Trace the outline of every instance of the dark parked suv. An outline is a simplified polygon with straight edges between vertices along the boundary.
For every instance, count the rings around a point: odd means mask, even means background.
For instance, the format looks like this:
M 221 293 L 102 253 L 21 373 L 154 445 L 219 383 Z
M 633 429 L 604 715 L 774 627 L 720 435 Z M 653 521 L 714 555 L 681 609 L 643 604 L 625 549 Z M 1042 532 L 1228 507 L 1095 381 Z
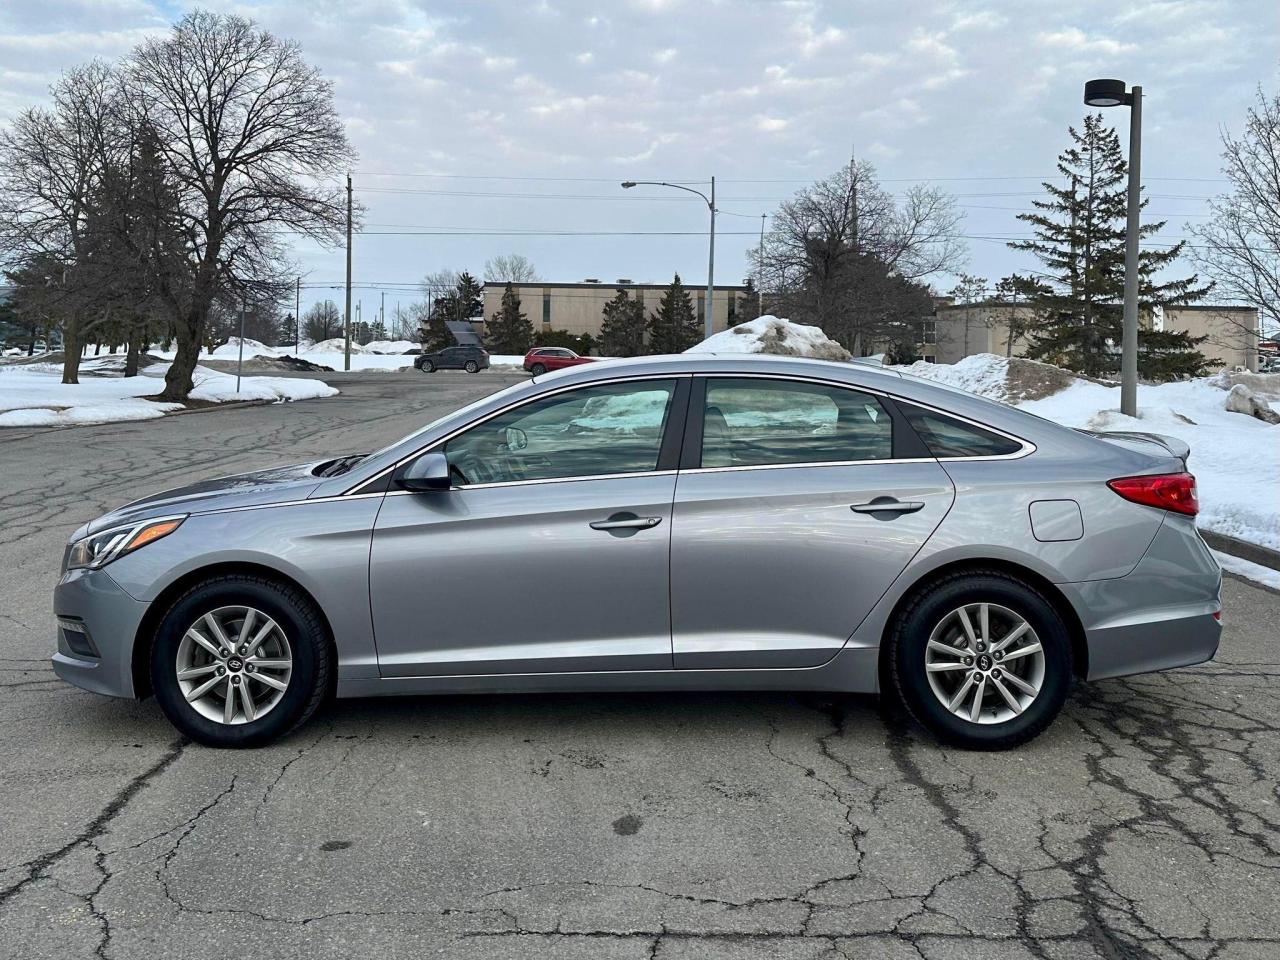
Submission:
M 469 373 L 475 373 L 490 366 L 489 354 L 480 346 L 451 346 L 436 352 L 421 354 L 414 362 L 416 369 L 428 373 L 446 369 L 462 369 Z

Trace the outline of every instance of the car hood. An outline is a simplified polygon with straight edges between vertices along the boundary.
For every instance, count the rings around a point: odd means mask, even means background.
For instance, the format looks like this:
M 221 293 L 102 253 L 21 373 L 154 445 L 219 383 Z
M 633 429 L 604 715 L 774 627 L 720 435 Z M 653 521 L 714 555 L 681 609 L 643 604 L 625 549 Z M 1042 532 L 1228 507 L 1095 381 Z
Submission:
M 242 507 L 264 505 L 306 498 L 322 481 L 313 471 L 324 461 L 311 462 L 207 480 L 161 492 L 129 503 L 96 519 L 77 532 L 76 537 L 94 533 L 107 527 L 174 514 L 187 514 Z

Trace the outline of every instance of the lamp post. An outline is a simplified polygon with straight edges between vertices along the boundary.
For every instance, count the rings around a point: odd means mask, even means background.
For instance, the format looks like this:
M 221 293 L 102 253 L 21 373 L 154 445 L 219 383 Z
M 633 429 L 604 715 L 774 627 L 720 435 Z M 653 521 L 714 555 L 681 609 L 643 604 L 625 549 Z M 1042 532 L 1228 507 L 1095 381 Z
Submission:
M 713 327 L 714 289 L 714 260 L 716 215 L 715 198 L 715 176 L 710 180 L 710 197 L 698 190 L 676 183 L 645 181 L 626 181 L 621 183 L 621 188 L 628 189 L 641 185 L 668 187 L 695 194 L 706 203 L 710 212 L 709 260 L 704 321 L 704 339 L 711 338 Z
M 1121 383 L 1121 413 L 1136 418 L 1139 272 L 1139 244 L 1141 128 L 1142 87 L 1134 85 L 1128 92 L 1124 81 L 1113 79 L 1094 79 L 1085 84 L 1084 101 L 1087 106 L 1102 108 L 1125 105 L 1131 107 L 1128 173 Z

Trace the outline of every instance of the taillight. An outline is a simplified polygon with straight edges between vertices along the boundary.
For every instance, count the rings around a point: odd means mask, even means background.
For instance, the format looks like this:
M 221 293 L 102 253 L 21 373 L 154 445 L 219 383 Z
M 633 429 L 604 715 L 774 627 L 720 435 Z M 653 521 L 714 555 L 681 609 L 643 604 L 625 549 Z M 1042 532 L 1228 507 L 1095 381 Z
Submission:
M 1199 507 L 1194 476 L 1185 472 L 1173 474 L 1139 476 L 1115 479 L 1108 482 L 1108 486 L 1121 496 L 1130 501 L 1191 516 L 1197 515 Z

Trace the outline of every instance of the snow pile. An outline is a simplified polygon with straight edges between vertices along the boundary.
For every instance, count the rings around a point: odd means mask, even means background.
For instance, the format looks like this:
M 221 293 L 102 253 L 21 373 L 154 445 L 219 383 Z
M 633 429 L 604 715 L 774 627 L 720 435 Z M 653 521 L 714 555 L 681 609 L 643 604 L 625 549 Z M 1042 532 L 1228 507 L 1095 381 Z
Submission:
M 404 354 L 410 350 L 420 350 L 422 344 L 406 340 L 374 340 L 362 347 L 365 352 L 377 354 Z
M 87 377 L 78 384 L 61 384 L 61 365 L 40 364 L 0 368 L 0 427 L 40 427 L 153 419 L 182 408 L 183 404 L 158 402 L 142 398 L 158 394 L 163 388 L 163 377 L 167 368 L 164 364 L 148 366 L 136 377 Z M 294 400 L 335 395 L 338 391 L 319 380 L 269 377 L 244 377 L 238 394 L 235 389 L 235 377 L 200 366 L 194 373 L 196 388 L 191 395 L 192 400 L 215 402 L 234 400 Z
M 923 378 L 998 401 L 1006 401 L 1007 395 L 1008 359 L 991 354 L 977 354 L 963 359 L 955 364 L 942 364 L 920 361 L 898 368 L 904 373 Z
M 1016 404 L 1023 401 L 1043 399 L 1064 389 L 1079 378 L 1071 372 L 1049 364 L 1022 358 L 1010 358 L 984 353 L 967 357 L 954 364 L 938 364 L 921 361 L 897 369 L 907 374 L 923 378 L 995 400 Z
M 240 354 L 240 339 L 233 337 L 226 343 L 218 345 L 211 354 L 205 354 L 221 359 L 236 359 Z M 249 357 L 256 353 L 263 353 L 272 350 L 262 342 L 249 338 L 244 338 L 243 342 L 244 348 L 244 356 Z
M 315 343 L 308 348 L 306 352 L 311 353 L 331 353 L 344 354 L 346 350 L 346 339 L 338 337 Z M 350 345 L 350 351 L 352 355 L 376 352 L 353 341 Z
M 772 316 L 766 315 L 719 332 L 684 352 L 689 353 L 732 354 L 768 354 L 838 361 L 847 361 L 852 357 L 841 345 L 831 340 L 817 327 L 799 324 Z

